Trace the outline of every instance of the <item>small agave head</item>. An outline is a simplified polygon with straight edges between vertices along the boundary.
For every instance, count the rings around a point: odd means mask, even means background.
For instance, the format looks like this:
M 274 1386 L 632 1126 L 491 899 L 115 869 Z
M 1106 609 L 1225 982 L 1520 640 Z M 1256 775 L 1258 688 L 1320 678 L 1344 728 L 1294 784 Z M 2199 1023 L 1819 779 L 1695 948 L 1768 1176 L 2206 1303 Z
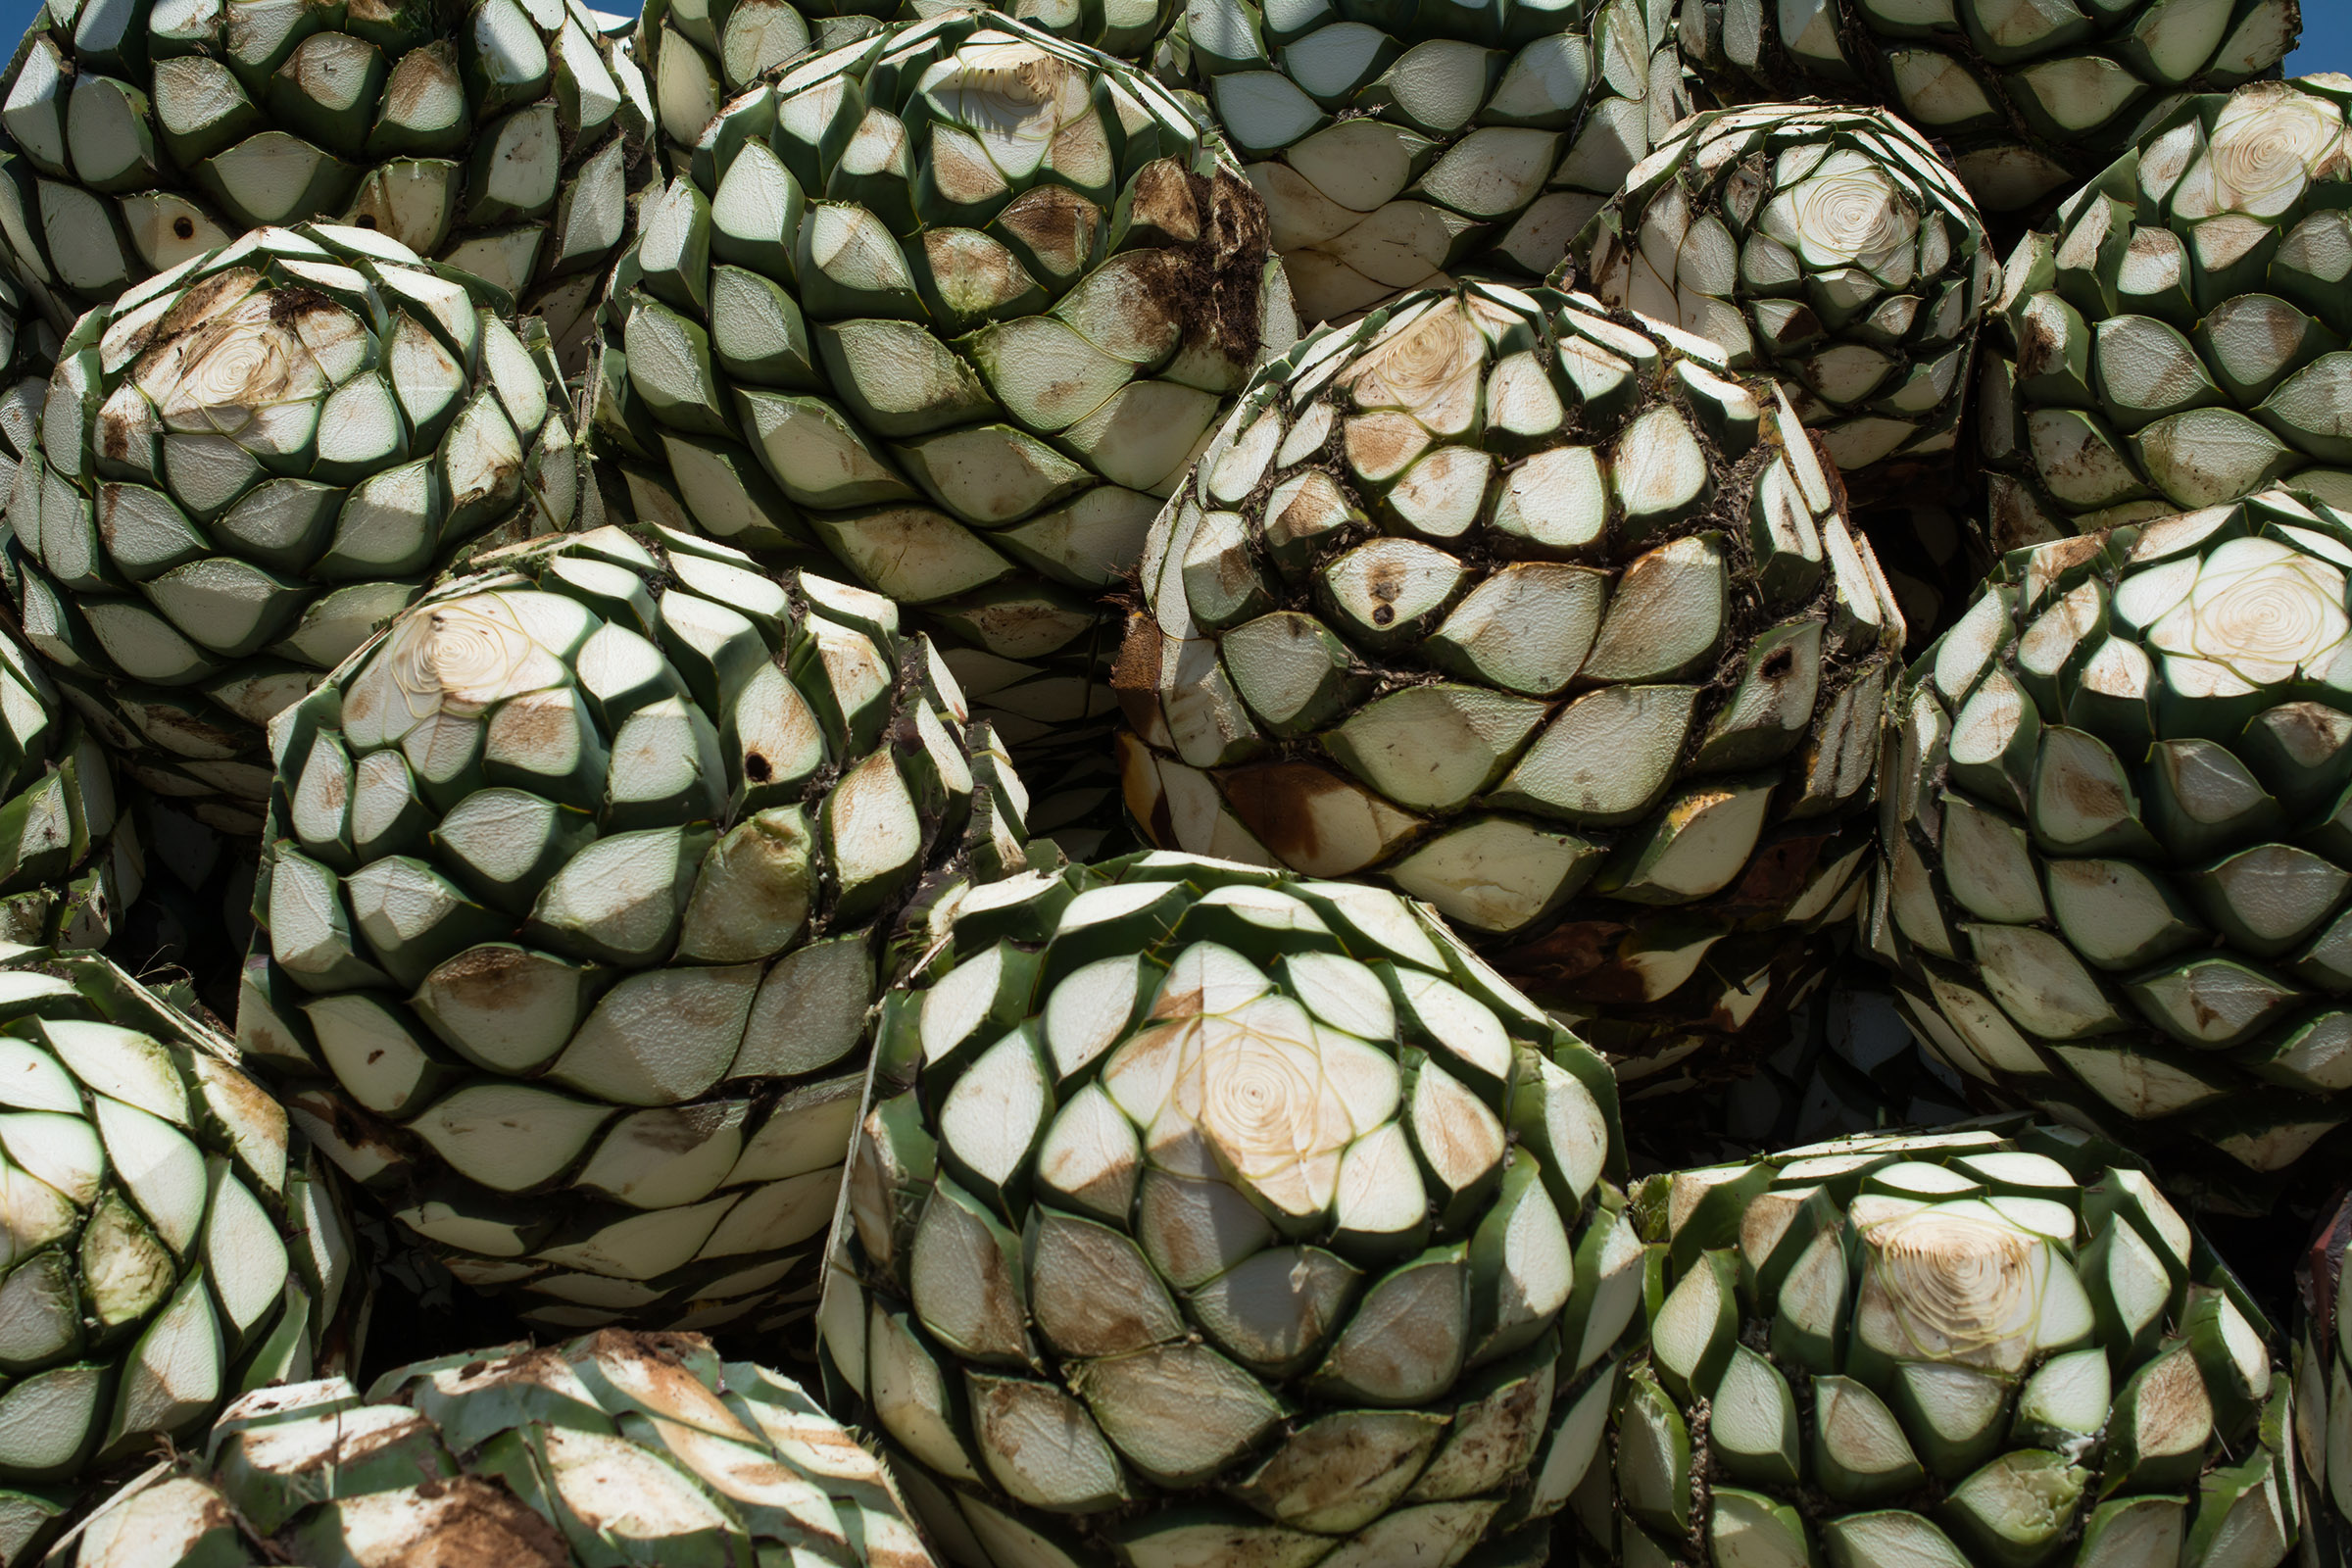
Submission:
M 1860 1299 L 1861 1331 L 1875 1343 L 1900 1345 L 1915 1358 L 2011 1374 L 2022 1371 L 2034 1351 L 2042 1299 L 2052 1263 L 2047 1242 L 1976 1201 L 1936 1203 L 1883 1219 L 1863 1232 L 1868 1268 Z

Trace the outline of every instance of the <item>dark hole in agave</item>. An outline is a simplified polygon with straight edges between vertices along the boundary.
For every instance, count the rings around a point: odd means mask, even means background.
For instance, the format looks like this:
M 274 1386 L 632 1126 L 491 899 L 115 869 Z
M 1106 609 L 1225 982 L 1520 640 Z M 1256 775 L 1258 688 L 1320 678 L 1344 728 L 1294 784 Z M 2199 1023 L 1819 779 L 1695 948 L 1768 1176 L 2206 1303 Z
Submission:
M 762 754 L 755 751 L 746 755 L 744 766 L 747 777 L 755 783 L 764 783 L 772 777 L 771 765 Z
M 175 219 L 172 223 L 172 230 L 175 237 L 184 240 L 192 238 L 195 232 L 195 225 L 190 218 L 182 216 Z
M 376 220 L 370 215 L 361 215 L 354 220 L 354 226 L 365 229 L 373 229 L 377 226 Z

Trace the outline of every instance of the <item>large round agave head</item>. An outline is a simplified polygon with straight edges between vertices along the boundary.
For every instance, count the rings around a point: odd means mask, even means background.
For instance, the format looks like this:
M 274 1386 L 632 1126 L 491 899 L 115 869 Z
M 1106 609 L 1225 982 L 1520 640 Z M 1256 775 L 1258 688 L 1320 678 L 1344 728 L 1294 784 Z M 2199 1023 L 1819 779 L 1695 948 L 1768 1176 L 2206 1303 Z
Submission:
M 2324 1170 L 2352 1108 L 2352 844 L 2344 817 L 2352 768 L 2352 519 L 2275 492 L 2247 502 L 2012 553 L 1977 603 L 1912 671 L 1882 808 L 1887 872 L 1877 946 L 1897 966 L 1913 1023 L 1951 1064 L 2011 1094 L 2130 1131 L 2134 1144 L 2219 1152 L 2209 1176 L 2225 1189 L 2274 1187 L 2301 1160 Z
M 20 467 L 9 510 L 11 581 L 26 637 L 132 773 L 167 795 L 207 798 L 207 820 L 251 834 L 270 785 L 261 728 L 414 597 L 461 549 L 492 531 L 515 537 L 570 525 L 581 473 L 543 331 L 528 318 L 519 336 L 497 297 L 367 230 L 315 225 L 262 230 L 151 279 L 85 317 L 63 345 L 38 424 L 38 454 Z
M 2123 149 L 2149 113 L 2168 107 L 2171 94 L 2228 89 L 2275 70 L 2292 49 L 2306 0 L 2103 0 L 2091 5 L 1955 0 L 1929 6 L 1886 0 L 1685 0 L 1679 16 L 1684 56 L 1732 101 L 1753 95 L 1752 84 L 1782 96 L 1810 91 L 1839 102 L 1865 99 L 1897 110 L 1921 131 L 1953 149 L 1956 170 L 1985 212 L 2009 215 L 2040 207 Z
M 1045 797 L 1033 825 L 1045 832 L 1107 812 L 1112 788 L 1101 765 L 1113 706 L 1104 683 L 1117 624 L 1102 596 L 1131 573 L 1151 518 L 1262 354 L 1287 349 L 1293 335 L 1280 264 L 1267 252 L 1262 206 L 1166 89 L 1130 68 L 992 12 L 961 10 L 813 56 L 735 100 L 710 123 L 684 176 L 648 209 L 642 240 L 623 263 L 592 399 L 617 511 L 765 552 L 822 548 L 864 584 L 914 610 Z
M 1128 806 L 1157 844 L 1337 876 L 1373 876 L 1428 901 L 1544 995 L 1608 1004 L 1594 1041 L 1624 1053 L 1689 1031 L 1713 1039 L 1774 1015 L 1815 931 L 1856 897 L 1882 704 L 1903 634 L 1876 563 L 1839 518 L 1830 477 L 1789 404 L 1765 382 L 1730 379 L 1713 346 L 1658 323 L 1609 319 L 1592 299 L 1477 284 L 1414 296 L 1352 326 L 1317 334 L 1255 384 L 1154 529 L 1143 565 L 1149 612 L 1136 616 L 1117 675 L 1134 733 L 1121 741 Z
M 2287 1448 L 2288 1377 L 2274 1365 L 2271 1326 L 2228 1268 L 2126 1155 L 2069 1132 L 2033 1128 L 1852 1139 L 1726 1166 L 1651 1178 L 1636 1200 L 1651 1239 L 1664 1245 L 1666 1290 L 1617 1419 L 1613 1478 L 1596 1466 L 1574 1511 L 1613 1561 L 1663 1562 L 1702 1538 L 1719 1561 L 2004 1568 L 2057 1563 L 2275 1568 L 2297 1538 Z
M 1852 490 L 1886 491 L 1949 464 L 1969 384 L 1969 363 L 1995 270 L 1975 207 L 1954 174 L 1918 134 L 1886 111 L 1767 105 L 1693 116 L 1640 166 L 1578 242 L 1578 268 L 1599 299 L 1679 325 L 1718 344 L 1735 368 L 1767 367 L 1792 384 L 1792 397 Z
M 20 157 L 0 184 L 0 234 L 24 276 L 57 302 L 61 329 L 85 308 L 258 226 L 326 219 L 368 227 L 492 282 L 548 317 L 558 338 L 568 338 L 593 305 L 598 275 L 625 235 L 631 191 L 646 180 L 649 105 L 643 80 L 612 35 L 629 24 L 569 0 L 466 0 L 452 4 L 304 6 L 289 0 L 122 1 L 116 4 L 44 6 L 0 87 L 0 123 Z
M 885 1004 L 874 1098 L 858 1139 L 819 1321 L 827 1374 L 886 1449 L 934 1542 L 971 1568 L 1122 1561 L 1456 1561 L 1478 1540 L 1529 1528 L 1537 1540 L 1587 1467 L 1641 1287 L 1642 1253 L 1610 1177 L 1622 1166 L 1614 1086 L 1600 1059 L 1467 953 L 1427 910 L 1362 884 L 1316 883 L 1235 863 L 1155 853 L 1051 876 L 1032 873 L 972 894 L 932 964 Z
M 2313 77 L 2187 100 L 2153 125 L 2132 150 L 2060 210 L 2051 232 L 2029 234 L 2009 258 L 1982 373 L 1980 439 L 1991 477 L 1992 531 L 2005 546 L 2236 500 L 2282 478 L 2352 505 L 2352 447 L 2335 410 L 2352 392 L 2352 266 L 2344 259 L 2352 238 L 2352 131 L 2345 122 L 2352 78 Z
M 595 1564 L 733 1565 L 758 1561 L 842 1568 L 931 1568 L 932 1560 L 900 1505 L 887 1473 L 793 1382 L 756 1363 L 723 1361 L 700 1335 L 601 1332 L 558 1347 L 495 1346 L 386 1372 L 364 1395 L 342 1377 L 255 1392 L 224 1410 L 200 1451 L 103 1508 L 61 1555 L 59 1568 L 199 1568 L 261 1561 L 315 1568 L 395 1563 L 475 1568 L 588 1568 Z
M 158 1001 L 106 959 L 17 948 L 0 956 L 1 1144 L 9 1213 L 0 1304 L 10 1382 L 0 1394 L 0 1555 L 11 1561 L 49 1529 L 85 1475 L 146 1453 L 161 1439 L 193 1437 L 238 1393 L 323 1370 L 347 1356 L 345 1296 L 352 1292 L 350 1238 L 330 1175 L 290 1131 L 285 1111 L 236 1067 L 230 1043 Z
M 2346 1264 L 2352 1249 L 2352 1194 L 2345 1194 L 2326 1212 L 2297 1279 L 2297 1332 L 2293 1348 L 2296 1377 L 2296 1436 L 2306 1529 L 2321 1568 L 2339 1568 L 2352 1563 L 2352 1267 Z
M 818 577 L 770 580 L 726 547 L 680 538 L 664 549 L 611 527 L 512 548 L 405 613 L 272 730 L 279 774 L 238 1022 L 241 1045 L 286 1084 L 295 1117 L 467 1282 L 518 1291 L 530 1317 L 563 1327 L 788 1322 L 832 1208 L 863 1077 L 862 1023 L 908 920 L 963 878 L 1019 865 L 1017 786 L 976 731 L 967 742 L 960 697 L 920 637 L 901 637 L 889 603 Z
M 1403 7 L 1354 0 L 1261 9 L 1243 0 L 1190 0 L 1169 51 L 1178 77 L 1202 91 L 1225 137 L 1263 195 L 1303 323 L 1340 319 L 1407 291 L 1443 282 L 1457 266 L 1541 279 L 1630 170 L 1690 108 L 1672 39 L 1648 22 L 1642 0 L 1583 0 Z
M 683 164 L 721 106 L 811 48 L 826 50 L 869 36 L 896 22 L 914 22 L 949 8 L 930 0 L 654 0 L 638 15 L 635 45 L 650 81 L 664 151 L 673 162 Z M 1013 0 L 1002 9 L 1032 27 L 1135 63 L 1144 63 L 1180 8 L 1177 0 Z

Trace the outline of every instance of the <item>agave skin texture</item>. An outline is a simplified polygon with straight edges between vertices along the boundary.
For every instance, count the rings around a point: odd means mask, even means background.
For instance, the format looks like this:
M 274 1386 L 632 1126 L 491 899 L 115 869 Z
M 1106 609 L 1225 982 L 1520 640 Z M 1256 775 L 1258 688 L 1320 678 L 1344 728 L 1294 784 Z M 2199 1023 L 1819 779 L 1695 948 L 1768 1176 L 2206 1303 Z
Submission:
M 1635 1199 L 1664 1285 L 1613 1424 L 1611 1461 L 1589 1472 L 1570 1512 L 1577 1559 L 1664 1563 L 1694 1539 L 1741 1561 L 1979 1565 L 2119 1563 L 2278 1568 L 2299 1542 L 2287 1429 L 2294 1402 L 2278 1334 L 2238 1280 L 2124 1150 L 2075 1130 L 2008 1119 L 1946 1132 L 1865 1136 L 1647 1180 Z
M 1974 1079 L 2163 1155 L 2168 1177 L 2212 1201 L 2263 1212 L 2303 1174 L 2338 1168 L 2352 1112 L 2351 969 L 2343 957 L 2352 866 L 2341 824 L 2352 764 L 2351 519 L 2311 498 L 2274 491 L 2250 500 L 2012 552 L 1960 621 L 1915 664 L 1904 687 L 1882 809 L 1886 873 L 1871 931 L 1917 1031 L 1943 1060 Z
M 1339 877 L 1365 877 L 1428 901 L 1509 974 L 1639 1074 L 1707 1047 L 1689 1070 L 1742 1064 L 1822 971 L 1822 932 L 1860 899 L 1881 706 L 1896 672 L 1903 625 L 1874 558 L 1846 527 L 1830 476 L 1791 404 L 1767 379 L 1736 376 L 1706 340 L 1553 291 L 1471 284 L 1413 295 L 1348 327 L 1323 329 L 1259 378 L 1154 527 L 1143 563 L 1147 608 L 1133 617 L 1115 680 L 1129 724 L 1119 754 L 1130 813 L 1155 844 Z
M 2352 388 L 2352 292 L 2347 292 L 2347 182 L 2352 180 L 2351 84 L 2323 75 L 2185 99 L 2146 126 L 2131 148 L 2061 207 L 2047 229 L 2031 232 L 2010 252 L 1980 365 L 1978 441 L 1987 473 L 1987 527 L 2000 549 L 2237 500 L 2277 483 L 2352 504 L 2352 450 L 2335 412 Z
M 1979 323 L 1996 275 L 1982 220 L 1960 180 L 1919 134 L 1888 112 L 1805 105 L 1760 105 L 1694 116 L 1629 174 L 1625 186 L 1577 240 L 1575 268 L 1599 299 L 1681 326 L 1718 344 L 1735 368 L 1768 368 L 1791 385 L 1792 398 L 1856 500 L 1911 494 L 1950 477 Z
M 576 1568 L 610 1561 L 616 1537 L 643 1562 L 722 1566 L 770 1557 L 824 1568 L 934 1568 L 885 1471 L 793 1381 L 752 1361 L 725 1361 L 701 1335 L 602 1332 L 557 1346 L 501 1345 L 389 1370 L 363 1394 L 343 1377 L 297 1383 L 251 1394 L 225 1410 L 207 1441 L 147 1486 L 128 1491 L 95 1516 L 60 1559 L 63 1568 L 198 1568 L 259 1560 L 319 1568 L 359 1561 Z
M 1552 1515 L 1591 1461 L 1640 1298 L 1640 1251 L 1611 1175 L 1622 1169 L 1614 1086 L 1599 1058 L 1457 944 L 1441 921 L 1387 891 L 1157 851 L 1060 873 L 1011 877 L 964 901 L 936 958 L 884 1004 L 873 1105 L 863 1121 L 818 1318 L 829 1390 L 882 1443 L 918 1517 L 948 1559 L 976 1567 L 1131 1560 L 1456 1560 L 1482 1540 L 1540 1554 Z
M 467 548 L 569 526 L 581 501 L 581 463 L 544 327 L 534 317 L 509 324 L 504 297 L 368 229 L 308 225 L 262 229 L 136 286 L 82 318 L 60 347 L 37 425 L 37 448 L 19 466 L 8 508 L 7 581 L 25 637 L 81 715 L 136 781 L 187 804 L 210 827 L 251 838 L 272 784 L 262 730 Z
M 785 1338 L 801 1335 L 865 1072 L 864 1015 L 943 901 L 1023 863 L 1019 786 L 922 638 L 899 634 L 896 607 L 857 588 L 805 574 L 777 581 L 723 545 L 604 528 L 523 543 L 479 559 L 360 651 L 272 729 L 279 773 L 237 1016 L 240 1044 L 328 1152 L 466 1284 L 507 1292 L 527 1321 L 559 1328 L 732 1324 Z

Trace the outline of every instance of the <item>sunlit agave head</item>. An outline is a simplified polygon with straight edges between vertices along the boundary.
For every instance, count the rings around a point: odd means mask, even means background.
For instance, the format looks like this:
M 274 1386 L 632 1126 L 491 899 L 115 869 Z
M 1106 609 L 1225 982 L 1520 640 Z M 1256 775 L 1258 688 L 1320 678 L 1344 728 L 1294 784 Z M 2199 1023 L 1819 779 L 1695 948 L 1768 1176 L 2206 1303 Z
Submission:
M 2044 1241 L 1977 1202 L 1933 1204 L 1878 1222 L 1863 1233 L 1867 1255 L 1863 1304 L 1865 1314 L 1877 1307 L 1890 1314 L 1904 1348 L 1917 1358 L 2014 1373 L 2023 1368 L 2034 1350 L 2044 1286 L 2052 1263 Z
M 2202 563 L 2193 588 L 2150 627 L 2149 641 L 2164 652 L 2218 662 L 2255 686 L 2293 679 L 2298 671 L 2314 674 L 2331 663 L 2352 623 L 2346 612 L 2346 578 L 2341 569 L 2273 539 L 2245 538 L 2224 543 Z
M 2236 211 L 2257 218 L 2277 217 L 2296 205 L 2312 179 L 2349 174 L 2345 116 L 2331 101 L 2284 82 L 2247 89 L 2231 97 L 2220 113 L 2203 158 L 2190 170 L 2175 205 L 2190 217 Z

